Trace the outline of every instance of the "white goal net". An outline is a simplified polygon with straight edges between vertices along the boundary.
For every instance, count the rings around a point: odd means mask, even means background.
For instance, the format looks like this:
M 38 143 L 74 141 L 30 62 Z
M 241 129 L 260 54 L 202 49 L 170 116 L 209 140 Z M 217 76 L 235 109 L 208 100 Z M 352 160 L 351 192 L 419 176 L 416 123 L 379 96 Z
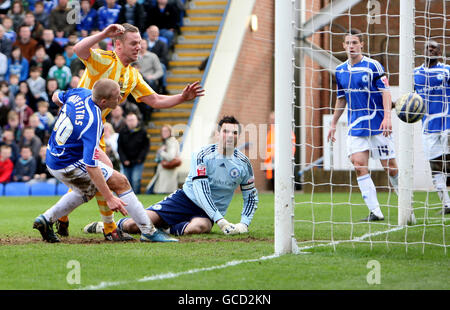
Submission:
M 450 242 L 449 215 L 443 212 L 445 199 L 439 193 L 445 193 L 447 181 L 445 162 L 441 162 L 444 188 L 437 191 L 430 166 L 430 155 L 423 150 L 422 121 L 412 124 L 407 124 L 399 120 L 393 108 L 391 115 L 393 145 L 399 170 L 397 188 L 383 168 L 380 160 L 370 158 L 368 164 L 369 177 L 376 189 L 376 199 L 384 219 L 377 221 L 362 221 L 374 207 L 368 207 L 367 185 L 360 185 L 354 166 L 348 156 L 348 102 L 336 126 L 335 143 L 327 140 L 338 97 L 344 96 L 337 91 L 336 68 L 349 58 L 343 45 L 346 34 L 355 29 L 360 30 L 363 43 L 362 54 L 366 59 L 374 60 L 383 67 L 391 96 L 391 101 L 395 103 L 402 94 L 414 91 L 414 85 L 422 80 L 416 78 L 414 68 L 421 67 L 426 87 L 422 88 L 425 106 L 428 100 L 436 100 L 430 93 L 442 91 L 442 114 L 448 114 L 447 102 L 450 97 L 450 72 L 446 66 L 450 64 L 450 0 L 428 1 L 397 0 L 339 1 L 275 1 L 275 141 L 275 252 L 286 253 L 327 246 L 335 249 L 340 246 L 397 247 L 424 252 L 431 247 L 446 252 Z M 438 61 L 428 63 L 426 47 L 435 41 L 440 49 Z M 296 151 L 294 156 L 288 152 L 293 131 L 296 136 Z M 350 93 L 357 90 L 348 85 L 344 98 L 353 98 Z M 442 80 L 442 84 L 430 83 L 437 78 Z M 358 91 L 368 91 L 362 86 Z M 352 83 L 348 77 L 345 83 Z

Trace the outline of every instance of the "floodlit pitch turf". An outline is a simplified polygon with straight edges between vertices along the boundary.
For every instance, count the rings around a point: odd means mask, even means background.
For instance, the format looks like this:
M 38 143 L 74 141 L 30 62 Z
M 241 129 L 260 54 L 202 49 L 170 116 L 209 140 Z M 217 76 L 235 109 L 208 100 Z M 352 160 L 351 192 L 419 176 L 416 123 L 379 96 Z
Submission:
M 418 227 L 404 229 L 377 236 L 371 234 L 396 228 L 396 209 L 383 207 L 386 218 L 383 224 L 356 224 L 357 220 L 367 215 L 367 208 L 363 205 L 359 194 L 353 194 L 350 201 L 348 194 L 315 194 L 314 204 L 301 202 L 310 200 L 309 195 L 297 194 L 296 220 L 314 220 L 321 223 L 314 226 L 306 222 L 296 222 L 295 235 L 298 241 L 313 240 L 325 242 L 311 243 L 300 243 L 299 247 L 314 246 L 307 250 L 308 254 L 288 255 L 274 258 L 273 233 L 273 194 L 263 194 L 248 235 L 226 237 L 214 226 L 212 233 L 200 236 L 190 236 L 180 237 L 180 242 L 168 244 L 115 243 L 105 242 L 102 235 L 87 235 L 82 232 L 84 225 L 99 218 L 98 208 L 94 200 L 80 207 L 70 215 L 70 237 L 62 239 L 61 244 L 49 244 L 41 241 L 39 231 L 31 229 L 34 218 L 58 200 L 58 197 L 0 197 L 0 289 L 94 289 L 209 290 L 213 289 L 226 290 L 285 290 L 398 289 L 450 289 L 448 259 L 443 247 L 426 245 L 423 252 L 423 240 L 428 243 L 450 243 L 450 231 L 442 223 L 448 225 L 449 215 L 440 225 L 424 228 L 422 219 L 425 209 L 420 209 L 421 205 L 417 203 Z M 368 285 L 367 278 L 370 270 L 367 265 L 372 259 L 380 263 L 380 284 Z M 232 202 L 227 219 L 231 222 L 239 222 L 243 197 L 236 195 Z M 69 261 L 80 262 L 80 284 L 70 284 L 72 268 Z M 140 199 L 146 207 L 160 200 L 163 196 L 141 195 Z M 334 241 L 356 238 L 366 235 L 362 243 L 351 243 L 327 244 Z M 385 204 L 388 198 L 388 194 L 380 194 L 380 203 Z M 421 192 L 415 200 L 425 200 L 427 196 Z M 429 196 L 430 202 L 437 203 L 437 196 Z M 399 243 L 387 245 L 385 240 L 392 240 Z M 439 223 L 439 217 L 435 217 L 430 223 Z M 336 204 L 332 209 L 329 204 L 330 200 Z M 410 242 L 406 251 L 404 241 Z M 116 213 L 116 221 L 122 216 Z M 349 202 L 355 204 L 350 209 Z M 351 215 L 353 224 L 349 224 Z

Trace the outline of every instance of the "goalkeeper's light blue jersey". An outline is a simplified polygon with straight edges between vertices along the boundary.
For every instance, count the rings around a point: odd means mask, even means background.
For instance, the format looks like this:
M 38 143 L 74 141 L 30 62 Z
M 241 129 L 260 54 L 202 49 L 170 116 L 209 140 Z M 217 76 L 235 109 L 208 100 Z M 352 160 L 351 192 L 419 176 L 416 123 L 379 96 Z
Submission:
M 216 222 L 225 216 L 229 205 L 236 189 L 239 185 L 243 194 L 244 204 L 241 216 L 241 222 L 249 225 L 257 208 L 258 198 L 257 191 L 254 185 L 254 178 L 252 166 L 248 158 L 239 150 L 235 149 L 233 155 L 226 157 L 219 152 L 217 143 L 202 148 L 199 152 L 193 154 L 191 159 L 189 175 L 187 177 L 183 186 L 183 190 L 188 197 L 197 205 L 203 209 L 214 222 Z
M 423 65 L 416 68 L 415 67 L 414 74 L 415 91 L 423 98 L 426 109 L 426 113 L 422 120 L 423 128 L 424 133 L 429 133 L 440 132 L 450 128 L 449 102 L 450 100 L 450 66 L 438 62 L 435 66 L 429 68 Z
M 382 95 L 382 90 L 389 90 L 389 84 L 383 66 L 377 61 L 364 56 L 361 61 L 353 66 L 347 61 L 336 67 L 337 98 L 341 98 L 345 97 L 348 107 L 347 111 L 349 131 L 348 134 L 352 136 L 364 136 L 377 135 L 383 132 L 379 129 L 384 117 L 384 113 Z
M 101 110 L 92 100 L 92 91 L 84 88 L 76 88 L 64 92 L 60 91 L 57 96 L 63 105 L 54 126 L 47 148 L 46 163 L 49 168 L 56 170 L 65 168 L 73 164 L 81 167 L 84 165 L 95 167 L 98 165 L 95 153 L 103 132 L 103 127 L 101 115 Z

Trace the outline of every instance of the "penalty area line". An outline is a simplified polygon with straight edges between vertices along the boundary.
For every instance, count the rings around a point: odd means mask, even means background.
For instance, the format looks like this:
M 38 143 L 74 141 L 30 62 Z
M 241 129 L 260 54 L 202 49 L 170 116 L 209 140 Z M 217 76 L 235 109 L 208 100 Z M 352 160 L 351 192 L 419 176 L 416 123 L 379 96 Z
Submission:
M 92 285 L 79 289 L 82 290 L 95 290 L 102 289 L 114 286 L 129 284 L 139 282 L 145 282 L 175 278 L 180 276 L 193 274 L 201 272 L 211 271 L 220 269 L 224 269 L 233 266 L 239 265 L 245 263 L 249 263 L 267 260 L 269 260 L 280 256 L 276 254 L 272 254 L 274 255 L 264 256 L 256 259 L 238 260 L 231 261 L 224 264 L 210 267 L 200 268 L 193 269 L 181 272 L 175 273 L 170 272 L 156 275 L 148 276 L 144 277 L 140 279 L 128 281 L 106 282 L 102 282 L 97 285 Z
M 169 279 L 176 278 L 181 276 L 222 269 L 246 263 L 250 263 L 273 259 L 282 256 L 282 254 L 272 254 L 274 255 L 264 256 L 255 259 L 235 260 L 219 265 L 201 268 L 197 268 L 176 273 L 169 272 L 145 277 L 139 279 L 126 281 L 106 282 L 102 282 L 96 285 L 92 285 L 81 288 L 78 290 L 95 290 L 104 289 L 110 287 L 129 284 L 139 282 L 146 282 Z M 405 228 L 405 226 L 400 226 L 384 231 L 379 231 L 372 233 L 368 233 L 347 241 L 335 241 L 330 243 L 310 246 L 298 248 L 293 254 L 306 254 L 301 251 L 313 248 L 336 245 L 345 242 L 357 242 L 372 237 L 400 230 Z

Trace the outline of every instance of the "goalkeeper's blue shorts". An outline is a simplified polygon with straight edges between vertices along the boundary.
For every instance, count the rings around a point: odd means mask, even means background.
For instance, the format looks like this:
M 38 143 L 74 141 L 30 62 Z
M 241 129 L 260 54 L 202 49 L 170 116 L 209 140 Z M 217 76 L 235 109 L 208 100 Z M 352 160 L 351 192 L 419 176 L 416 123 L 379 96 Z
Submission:
M 149 210 L 156 212 L 167 225 L 167 227 L 170 227 L 170 232 L 175 235 L 182 235 L 186 226 L 193 218 L 200 217 L 210 219 L 206 212 L 189 199 L 182 189 L 179 189 L 163 200 L 147 208 Z

